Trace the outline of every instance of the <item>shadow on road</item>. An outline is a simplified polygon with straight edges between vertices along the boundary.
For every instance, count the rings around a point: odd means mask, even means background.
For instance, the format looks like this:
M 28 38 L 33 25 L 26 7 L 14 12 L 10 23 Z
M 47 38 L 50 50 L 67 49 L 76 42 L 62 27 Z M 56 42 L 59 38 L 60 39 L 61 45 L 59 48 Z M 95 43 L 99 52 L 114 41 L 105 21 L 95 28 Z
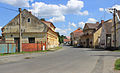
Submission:
M 111 56 L 116 57 L 120 57 L 120 55 L 90 55 L 93 56 L 104 56 L 102 57 L 107 56 Z

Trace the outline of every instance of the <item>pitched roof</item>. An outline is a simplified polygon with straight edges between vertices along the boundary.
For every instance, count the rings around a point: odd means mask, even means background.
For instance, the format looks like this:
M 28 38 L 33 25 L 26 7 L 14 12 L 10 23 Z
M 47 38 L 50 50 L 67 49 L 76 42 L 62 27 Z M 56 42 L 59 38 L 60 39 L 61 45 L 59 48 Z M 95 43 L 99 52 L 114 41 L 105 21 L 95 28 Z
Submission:
M 90 29 L 94 29 L 98 27 L 98 24 L 94 23 L 86 23 L 86 26 L 87 24 Z
M 104 21 L 103 27 L 104 25 L 104 29 L 105 29 L 107 34 L 111 34 L 112 24 L 112 19 L 109 20 L 105 22 Z
M 72 40 L 68 39 L 64 39 L 64 42 L 70 42 Z
M 56 28 L 53 24 L 52 22 L 46 21 L 41 20 L 41 22 L 45 23 L 46 25 L 50 27 L 49 25 L 51 25 L 55 28 Z
M 118 10 L 118 15 L 120 19 L 120 10 Z
M 84 31 L 80 29 L 82 28 L 79 28 L 76 30 L 72 32 L 82 32 Z

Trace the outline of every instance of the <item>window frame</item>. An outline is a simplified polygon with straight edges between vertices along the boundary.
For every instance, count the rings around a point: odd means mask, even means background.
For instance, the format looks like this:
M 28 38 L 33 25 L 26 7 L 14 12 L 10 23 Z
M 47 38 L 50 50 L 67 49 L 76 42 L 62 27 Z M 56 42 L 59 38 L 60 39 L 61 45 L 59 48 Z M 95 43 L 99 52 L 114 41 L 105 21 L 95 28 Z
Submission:
M 29 42 L 30 43 L 35 43 L 35 37 L 30 37 L 28 38 Z

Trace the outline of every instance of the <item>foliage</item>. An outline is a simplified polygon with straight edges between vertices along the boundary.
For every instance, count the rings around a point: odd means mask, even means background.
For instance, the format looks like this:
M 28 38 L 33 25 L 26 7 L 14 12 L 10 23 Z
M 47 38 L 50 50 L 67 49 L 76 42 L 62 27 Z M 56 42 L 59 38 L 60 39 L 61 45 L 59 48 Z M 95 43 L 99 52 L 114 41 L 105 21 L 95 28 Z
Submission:
M 116 70 L 120 70 L 120 59 L 117 59 L 115 63 L 115 68 Z
M 16 54 L 20 54 L 31 53 L 36 53 L 43 52 L 47 52 L 47 50 L 44 51 L 40 50 L 42 51 L 38 51 L 26 52 L 21 52 L 9 53 L 4 53 L 2 54 L 1 52 L 0 56 L 12 55 Z
M 60 35 L 59 32 L 55 32 L 57 33 L 59 38 L 59 42 L 60 44 L 64 42 L 64 39 L 68 38 L 67 37 L 63 35 Z
M 45 21 L 45 18 L 42 18 L 39 20 L 44 21 Z

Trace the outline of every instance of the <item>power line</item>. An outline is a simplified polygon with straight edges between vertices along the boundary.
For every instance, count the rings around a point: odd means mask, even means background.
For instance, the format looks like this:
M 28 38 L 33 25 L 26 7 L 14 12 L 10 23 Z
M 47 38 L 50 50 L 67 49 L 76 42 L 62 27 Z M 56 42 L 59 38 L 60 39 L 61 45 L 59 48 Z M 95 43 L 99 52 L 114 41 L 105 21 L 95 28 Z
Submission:
M 11 11 L 20 12 L 17 10 L 5 7 L 0 6 L 0 8 L 6 9 Z

